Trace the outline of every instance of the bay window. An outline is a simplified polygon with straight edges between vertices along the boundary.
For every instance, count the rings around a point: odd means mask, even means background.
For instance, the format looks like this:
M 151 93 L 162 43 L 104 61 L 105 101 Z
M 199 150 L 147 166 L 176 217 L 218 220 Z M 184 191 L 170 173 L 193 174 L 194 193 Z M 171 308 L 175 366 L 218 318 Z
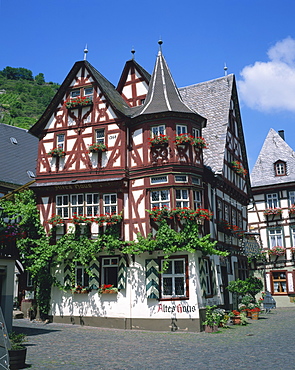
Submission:
M 169 194 L 169 190 L 165 189 L 166 190 L 156 190 L 151 192 L 150 201 L 151 199 L 151 208 L 157 207 L 160 208 L 166 207 L 168 208 L 170 207 Z

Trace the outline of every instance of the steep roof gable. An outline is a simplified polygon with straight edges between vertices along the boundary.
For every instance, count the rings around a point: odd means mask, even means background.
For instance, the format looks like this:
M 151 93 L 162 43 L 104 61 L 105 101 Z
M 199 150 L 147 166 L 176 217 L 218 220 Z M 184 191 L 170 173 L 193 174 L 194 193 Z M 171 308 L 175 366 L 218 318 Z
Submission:
M 133 59 L 127 61 L 124 67 L 119 81 L 117 86 L 117 90 L 120 94 L 122 92 L 124 85 L 126 82 L 128 74 L 131 68 L 134 67 L 134 68 L 142 77 L 144 81 L 148 84 L 149 84 L 151 77 L 150 73 L 149 73 L 140 65 Z
M 47 122 L 54 111 L 62 101 L 67 90 L 71 85 L 72 82 L 75 78 L 80 69 L 84 67 L 87 71 L 91 75 L 93 79 L 97 84 L 107 100 L 115 111 L 124 116 L 130 116 L 131 112 L 130 108 L 112 84 L 99 72 L 87 61 L 80 61 L 75 63 L 71 70 L 63 82 L 56 94 L 39 120 L 37 121 L 35 125 L 31 127 L 29 131 L 36 136 L 41 135 L 44 128 Z
M 145 114 L 151 114 L 156 113 L 165 112 L 196 113 L 184 103 L 181 97 L 173 79 L 165 59 L 160 49 L 157 57 L 156 62 L 152 76 L 150 82 L 148 92 L 146 97 L 145 102 L 136 112 L 133 116 L 134 117 Z
M 257 186 L 274 185 L 295 181 L 295 152 L 275 130 L 271 128 L 264 142 L 261 150 L 258 157 L 253 169 L 251 173 L 251 183 L 253 187 Z M 287 174 L 284 176 L 275 176 L 274 164 L 278 161 L 282 161 L 286 163 L 287 170 Z
M 224 156 L 226 144 L 226 138 L 228 127 L 230 104 L 232 97 L 235 102 L 235 109 L 239 116 L 239 107 L 235 83 L 235 79 L 233 74 L 216 79 L 178 89 L 179 90 L 184 102 L 191 108 L 207 119 L 207 124 L 202 133 L 209 145 L 209 149 L 204 151 L 204 164 L 210 167 L 216 173 L 222 173 L 224 160 Z M 243 149 L 246 159 L 246 151 L 240 117 L 238 117 L 239 125 L 239 136 Z

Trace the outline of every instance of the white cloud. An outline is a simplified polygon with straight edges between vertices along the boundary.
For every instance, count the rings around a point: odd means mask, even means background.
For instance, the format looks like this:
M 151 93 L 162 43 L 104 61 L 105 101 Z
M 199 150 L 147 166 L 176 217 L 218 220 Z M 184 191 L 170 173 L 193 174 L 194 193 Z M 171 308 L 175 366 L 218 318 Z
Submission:
M 268 50 L 268 56 L 270 60 L 267 62 L 255 62 L 255 64 L 244 67 L 241 73 L 242 79 L 238 83 L 240 96 L 243 103 L 253 109 L 266 112 L 285 110 L 295 112 L 295 40 L 289 37 L 278 42 Z

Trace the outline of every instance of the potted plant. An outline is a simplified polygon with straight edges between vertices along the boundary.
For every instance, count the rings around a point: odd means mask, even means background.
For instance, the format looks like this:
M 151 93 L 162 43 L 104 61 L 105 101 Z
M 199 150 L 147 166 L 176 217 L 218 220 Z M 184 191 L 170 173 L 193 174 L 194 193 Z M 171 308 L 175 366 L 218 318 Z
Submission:
M 64 157 L 66 153 L 64 152 L 62 148 L 52 148 L 47 154 L 52 157 Z
M 272 255 L 279 256 L 285 255 L 286 250 L 287 249 L 281 246 L 276 246 L 271 249 L 270 249 L 268 253 L 270 254 L 268 255 Z
M 94 153 L 103 152 L 107 151 L 107 146 L 105 144 L 101 143 L 94 143 L 90 145 L 88 149 L 90 153 Z
M 217 309 L 217 305 L 209 306 L 210 305 L 206 306 L 206 316 L 205 321 L 203 321 L 204 328 L 206 333 L 210 333 L 218 331 L 218 326 L 220 325 L 222 318 L 223 320 L 224 315 L 222 315 Z
M 231 162 L 230 163 L 230 164 L 233 170 L 238 174 L 240 174 L 244 176 L 247 174 L 247 170 L 245 169 L 244 168 L 241 162 L 237 161 L 233 161 Z
M 277 215 L 282 215 L 282 209 L 280 208 L 268 208 L 266 209 L 265 209 L 263 213 L 265 217 L 266 216 Z
M 82 286 L 81 285 L 77 285 L 70 289 L 71 291 L 71 293 L 76 294 L 88 294 L 91 290 L 91 288 Z
M 234 310 L 230 312 L 229 315 L 234 326 L 235 325 L 240 325 L 242 321 L 241 320 L 241 312 L 237 311 L 238 310 Z
M 192 136 L 186 133 L 182 134 L 181 134 L 177 136 L 176 137 L 175 141 L 176 146 L 181 147 L 186 147 L 184 146 L 188 144 L 192 144 L 192 143 L 194 139 Z
M 8 350 L 9 360 L 10 370 L 16 369 L 21 369 L 25 367 L 26 355 L 27 349 L 23 344 L 27 339 L 25 334 L 21 333 L 18 333 L 12 332 L 10 333 L 9 334 L 9 340 L 11 345 L 11 349 Z

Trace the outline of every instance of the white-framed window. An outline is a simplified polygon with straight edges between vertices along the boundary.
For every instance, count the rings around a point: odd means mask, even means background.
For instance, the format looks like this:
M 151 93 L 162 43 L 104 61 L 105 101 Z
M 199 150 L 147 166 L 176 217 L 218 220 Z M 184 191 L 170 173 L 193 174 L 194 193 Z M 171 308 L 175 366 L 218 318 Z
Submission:
M 293 227 L 290 229 L 291 233 L 291 241 L 292 247 L 295 247 L 295 228 Z
M 193 193 L 194 208 L 195 210 L 199 208 L 201 208 L 202 204 L 201 193 L 202 192 L 198 190 L 194 190 Z
M 218 219 L 220 222 L 223 218 L 223 204 L 221 200 L 219 198 L 217 201 L 217 213 Z
M 87 193 L 86 196 L 86 214 L 88 217 L 91 216 L 96 216 L 99 212 L 99 194 L 95 193 Z
M 151 191 L 150 199 L 151 201 L 151 206 L 152 208 L 156 207 L 161 208 L 165 207 L 169 208 L 170 204 L 169 195 L 169 190 L 165 189 L 163 190 L 159 190 Z
M 89 285 L 89 276 L 86 271 L 84 266 L 81 263 L 77 262 L 75 264 L 75 285 L 77 286 L 88 287 Z
M 97 129 L 99 130 L 95 130 L 95 137 L 96 143 L 99 143 L 104 144 L 105 142 L 105 130 L 103 129 Z
M 57 136 L 57 148 L 64 150 L 65 139 L 65 135 L 64 134 L 60 134 L 58 135 Z
M 208 259 L 204 259 L 204 269 L 206 281 L 206 288 L 205 295 L 208 296 L 212 295 L 212 279 L 211 274 L 210 263 Z
M 270 249 L 271 249 L 277 246 L 283 246 L 283 238 L 282 229 L 270 229 L 268 230 L 269 238 L 269 243 Z
M 83 215 L 85 214 L 84 207 L 84 194 L 71 194 L 70 197 L 70 216 L 72 217 L 75 215 Z
M 165 135 L 166 130 L 165 129 L 165 125 L 157 125 L 159 126 L 155 126 L 151 127 L 152 138 L 154 136 Z
M 72 217 L 76 215 L 96 216 L 99 212 L 99 193 L 87 193 L 85 194 L 58 195 L 56 197 L 56 214 L 60 215 L 63 218 L 67 218 Z
M 84 96 L 91 97 L 93 96 L 93 87 L 85 87 L 84 90 Z
M 241 229 L 243 229 L 243 222 L 242 213 L 238 211 L 237 220 L 238 218 L 238 224 L 237 226 Z
M 267 208 L 277 208 L 279 205 L 278 194 L 276 193 L 269 193 L 271 194 L 266 194 L 266 200 Z
M 236 209 L 232 208 L 231 215 L 231 222 L 233 225 L 237 225 L 237 216 Z
M 117 194 L 115 193 L 111 194 L 104 194 L 103 197 L 103 205 L 104 213 L 107 214 L 116 214 L 117 212 Z
M 115 287 L 117 287 L 118 283 L 118 266 L 119 260 L 118 262 L 118 257 L 104 257 L 103 256 L 101 265 L 102 267 L 101 284 L 103 285 L 104 284 L 108 285 L 110 284 L 114 286 Z
M 275 175 L 278 176 L 282 176 L 286 175 L 286 163 L 281 161 L 274 163 L 275 171 Z
M 153 184 L 163 183 L 167 183 L 168 179 L 167 180 L 167 176 L 158 176 L 154 177 L 151 177 L 150 179 L 150 183 Z
M 272 294 L 287 294 L 287 282 L 286 271 L 272 271 L 271 274 L 272 290 Z
M 196 128 L 193 128 L 192 131 L 192 136 L 195 138 L 200 137 L 200 130 Z
M 188 182 L 188 179 L 186 175 L 175 175 L 175 182 Z
M 295 204 L 295 191 L 289 191 L 289 204 L 291 205 Z
M 176 135 L 178 136 L 182 134 L 187 134 L 187 126 L 185 125 L 176 125 Z
M 192 184 L 196 185 L 200 185 L 200 178 L 196 177 L 193 176 L 192 179 Z
M 176 207 L 181 208 L 189 207 L 189 191 L 186 189 L 177 189 L 175 190 L 176 202 Z
M 161 294 L 162 298 L 171 297 L 187 297 L 186 270 L 186 262 L 185 258 L 175 258 L 169 260 L 168 268 L 164 270 L 164 271 L 161 275 L 161 288 L 162 286 Z M 163 269 L 163 260 L 162 262 L 162 271 Z
M 73 89 L 72 91 L 71 89 L 70 96 L 71 98 L 75 98 L 79 96 L 80 96 L 80 89 Z
M 225 219 L 228 223 L 229 221 L 229 207 L 226 203 L 224 206 L 224 221 Z
M 69 216 L 69 196 L 67 195 L 57 195 L 56 198 L 56 214 L 62 217 L 63 218 L 68 218 Z

